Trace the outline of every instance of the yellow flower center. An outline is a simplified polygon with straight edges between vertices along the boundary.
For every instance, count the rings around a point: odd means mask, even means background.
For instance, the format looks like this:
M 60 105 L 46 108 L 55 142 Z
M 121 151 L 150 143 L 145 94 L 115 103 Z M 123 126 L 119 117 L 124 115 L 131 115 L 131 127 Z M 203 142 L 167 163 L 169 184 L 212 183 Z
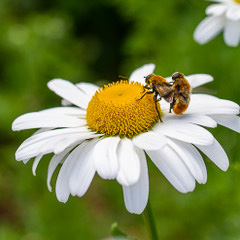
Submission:
M 240 4 L 240 0 L 233 0 L 237 3 Z
M 143 86 L 139 83 L 126 81 L 122 81 L 106 85 L 95 93 L 88 105 L 86 118 L 89 128 L 97 132 L 110 136 L 116 136 L 132 138 L 134 136 L 147 131 L 158 121 L 158 116 L 152 94 L 147 94 L 140 100 L 139 100 L 143 95 Z M 160 107 L 158 102 L 158 111 L 160 112 Z

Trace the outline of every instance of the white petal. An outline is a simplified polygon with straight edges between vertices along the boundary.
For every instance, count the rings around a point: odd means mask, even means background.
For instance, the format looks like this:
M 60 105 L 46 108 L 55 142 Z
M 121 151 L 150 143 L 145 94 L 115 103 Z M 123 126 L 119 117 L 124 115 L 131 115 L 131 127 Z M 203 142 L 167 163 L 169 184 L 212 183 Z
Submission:
M 96 172 L 93 159 L 93 151 L 95 144 L 99 141 L 97 140 L 91 140 L 93 141 L 85 142 L 74 150 L 68 157 L 66 161 L 69 159 L 74 162 L 74 166 L 72 169 L 71 175 L 69 181 L 70 191 L 73 196 L 77 195 L 79 197 L 83 196 L 88 189 Z
M 140 149 L 149 150 L 155 150 L 160 149 L 167 144 L 167 140 L 161 133 L 152 131 L 149 131 L 136 136 L 137 137 L 134 137 L 132 141 L 134 145 L 140 148 Z
M 22 115 L 13 121 L 12 128 L 13 131 L 26 129 L 37 128 L 49 128 L 68 127 L 77 127 L 87 125 L 87 123 L 85 119 L 81 119 L 76 117 L 63 115 L 50 115 L 44 112 L 32 112 L 34 113 L 29 113 Z
M 140 168 L 139 157 L 137 154 L 133 144 L 132 145 L 132 141 L 126 138 L 120 141 L 117 151 L 117 155 L 119 163 L 119 170 L 117 178 L 117 181 L 122 185 L 126 186 L 130 186 L 134 184 L 138 181 L 140 174 Z
M 65 203 L 68 199 L 70 194 L 70 190 L 69 183 L 70 177 L 72 174 L 72 168 L 73 170 L 76 164 L 75 157 L 75 155 L 76 151 L 80 151 L 83 148 L 84 144 L 83 142 L 83 144 L 74 149 L 74 151 L 70 153 L 64 162 L 63 165 L 60 170 L 57 178 L 55 192 L 56 190 L 56 195 L 58 200 Z
M 16 153 L 16 159 L 18 160 L 22 160 L 28 158 L 29 158 L 42 154 L 46 154 L 54 151 L 54 149 L 57 143 L 64 139 L 68 139 L 77 135 L 78 133 L 80 137 L 82 133 L 84 138 L 91 138 L 95 138 L 94 134 L 87 134 L 89 130 L 83 127 L 78 127 L 80 128 L 75 128 L 59 129 L 47 131 L 37 134 L 34 135 L 27 139 L 21 144 Z
M 78 144 L 82 143 L 84 140 L 88 139 L 97 138 L 103 135 L 104 134 L 94 134 L 94 132 L 86 132 L 79 134 L 79 133 L 71 135 L 71 137 L 65 138 L 63 138 L 55 144 L 55 146 L 53 150 L 54 153 L 57 154 L 61 153 L 62 151 L 68 147 L 72 147 L 77 145 Z
M 89 97 L 73 84 L 68 81 L 61 79 L 54 79 L 49 82 L 48 83 L 48 87 L 58 95 L 72 103 L 84 109 L 86 109 L 88 105 L 89 99 Z
M 70 155 L 68 155 L 67 159 L 64 161 L 63 165 L 60 170 L 58 175 L 56 183 L 56 187 L 55 189 L 57 198 L 60 202 L 64 202 L 64 203 L 68 200 L 70 193 L 69 180 L 72 173 L 72 168 L 73 170 L 74 166 L 76 163 L 72 157 L 69 158 Z M 75 149 L 71 154 L 71 156 L 74 151 L 77 151 L 82 148 L 82 145 L 81 145 L 76 148 Z
M 32 171 L 34 176 L 36 176 L 36 170 L 39 163 L 42 157 L 42 155 L 38 155 L 35 159 L 33 164 L 32 167 Z
M 172 115 L 168 114 L 164 119 L 164 121 L 169 121 L 170 119 L 184 122 L 193 123 L 208 127 L 214 128 L 217 127 L 217 123 L 210 117 L 205 115 L 197 114 L 190 114 L 176 115 Z
M 117 177 L 119 166 L 118 167 L 117 151 L 117 147 L 120 141 L 120 137 L 107 137 L 102 139 L 95 145 L 93 153 L 94 163 L 96 169 L 99 175 L 104 179 L 114 179 Z
M 91 83 L 86 83 L 83 82 L 76 84 L 77 87 L 90 97 L 91 100 L 92 97 L 96 92 L 99 88 L 100 87 L 96 85 Z
M 61 102 L 62 106 L 69 106 L 73 104 L 65 99 L 62 99 Z
M 223 14 L 226 10 L 227 8 L 226 4 L 213 4 L 209 6 L 206 9 L 206 14 L 208 15 L 212 15 L 219 16 Z
M 240 133 L 240 118 L 239 116 L 231 115 L 211 115 L 211 116 L 217 123 L 233 130 Z
M 130 187 L 122 186 L 123 190 L 125 206 L 130 213 L 141 214 L 147 205 L 149 192 L 149 183 L 148 172 L 147 163 L 146 159 L 145 154 L 142 150 L 138 149 L 136 149 L 136 151 L 139 157 L 141 171 L 140 169 L 141 174 L 139 179 L 138 182 L 131 186 Z
M 194 88 L 200 86 L 209 82 L 213 81 L 213 77 L 211 75 L 207 74 L 191 74 L 193 75 L 189 75 L 185 77 L 188 81 L 192 88 Z
M 215 138 L 214 141 L 211 145 L 204 146 L 196 145 L 210 160 L 222 170 L 225 171 L 228 169 L 229 165 L 229 161 L 227 156 L 224 150 L 217 140 Z
M 197 27 L 194 32 L 194 40 L 198 42 L 200 44 L 204 44 L 208 42 L 221 32 L 225 23 L 225 21 L 224 17 L 218 16 L 210 16 L 206 18 L 197 26 Z
M 86 118 L 86 110 L 80 109 L 82 108 L 74 107 L 56 107 L 47 109 L 43 110 L 38 112 L 41 113 L 46 113 L 52 116 L 53 115 L 65 115 L 81 117 L 85 116 Z
M 206 1 L 217 2 L 222 2 L 224 3 L 229 0 L 208 0 Z M 230 0 L 230 1 L 231 1 L 232 0 Z
M 170 76 L 164 78 L 168 81 L 166 82 L 171 82 L 172 81 L 172 77 Z
M 231 21 L 229 19 L 229 22 L 228 20 L 224 29 L 224 39 L 227 45 L 234 47 L 238 46 L 240 39 L 240 21 L 235 21 L 237 22 Z M 240 18 L 240 15 L 239 16 Z
M 198 151 L 193 145 L 176 140 L 172 139 L 169 139 L 168 143 L 178 154 L 179 156 L 186 165 L 190 172 L 193 176 L 198 182 L 203 184 L 206 183 L 207 179 L 207 171 L 203 159 L 201 155 Z
M 234 21 L 239 21 L 240 19 L 240 8 L 235 6 L 234 4 L 234 6 L 229 8 L 226 13 L 226 16 L 229 20 Z
M 191 99 L 195 101 L 204 101 L 202 100 L 206 101 L 219 100 L 219 98 L 215 96 L 207 94 L 192 94 L 192 98 Z
M 50 183 L 51 181 L 52 176 L 55 170 L 59 164 L 67 155 L 70 151 L 71 149 L 67 148 L 69 149 L 67 149 L 61 153 L 59 154 L 54 155 L 51 159 L 49 163 L 48 170 L 47 180 L 47 184 L 49 191 L 52 191 L 52 188 Z
M 34 135 L 44 132 L 52 130 L 54 128 L 41 128 L 37 130 L 32 134 Z
M 25 165 L 31 158 L 29 158 L 21 160 Z M 18 161 L 18 160 L 17 159 L 17 161 Z
M 172 185 L 179 191 L 183 193 L 186 193 L 190 191 L 193 191 L 195 187 L 195 181 L 193 177 L 189 171 L 176 152 L 168 145 L 166 145 L 163 149 L 154 151 L 147 151 L 147 153 L 151 159 L 157 167 Z
M 153 72 L 155 68 L 155 64 L 149 63 L 151 64 L 146 64 L 139 68 L 133 71 L 129 78 L 129 81 L 133 81 L 138 82 L 142 84 L 145 84 L 145 79 L 144 77 L 152 73 L 153 73 Z
M 212 134 L 205 129 L 197 125 L 181 121 L 175 120 L 170 120 L 165 122 L 154 127 L 154 130 L 172 138 L 181 140 L 181 141 L 202 145 L 208 145 L 212 143 L 214 138 L 213 138 Z
M 53 147 L 52 152 L 55 154 L 59 154 L 66 150 L 67 148 L 76 146 L 80 144 L 84 141 L 90 137 L 88 136 L 92 136 L 92 134 L 91 133 L 87 134 L 88 133 L 85 133 L 81 134 L 73 134 L 67 138 L 63 138 L 54 143 L 55 145 Z
M 191 96 L 191 100 L 188 108 L 185 113 L 209 114 L 238 114 L 239 112 L 239 105 L 233 102 L 228 100 L 220 99 L 216 97 L 204 94 L 192 94 Z

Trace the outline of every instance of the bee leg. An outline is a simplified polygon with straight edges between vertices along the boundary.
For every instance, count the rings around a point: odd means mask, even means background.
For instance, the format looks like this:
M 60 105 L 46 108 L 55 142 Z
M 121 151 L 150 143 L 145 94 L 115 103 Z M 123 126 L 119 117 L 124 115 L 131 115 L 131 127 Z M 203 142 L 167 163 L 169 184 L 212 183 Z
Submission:
M 158 95 L 158 93 L 155 93 L 154 97 L 155 107 L 158 114 L 158 115 L 160 122 L 163 122 L 161 118 L 161 117 L 160 113 L 158 109 L 157 102 L 161 100 L 161 98 L 159 99 L 157 99 Z
M 170 107 L 169 112 L 170 114 L 172 109 L 173 109 L 173 106 L 175 102 L 176 101 L 174 101 L 170 103 Z
M 142 98 L 137 99 L 137 101 L 141 100 L 146 94 L 151 94 L 155 92 L 151 91 L 147 91 L 149 92 L 145 92 L 141 97 Z
M 155 101 L 155 107 L 157 111 L 160 122 L 163 122 L 161 118 L 160 113 L 158 109 L 157 104 L 158 101 Z
M 144 88 L 143 89 L 142 93 L 146 92 L 145 91 L 145 89 L 150 89 L 152 88 L 146 85 L 142 87 Z

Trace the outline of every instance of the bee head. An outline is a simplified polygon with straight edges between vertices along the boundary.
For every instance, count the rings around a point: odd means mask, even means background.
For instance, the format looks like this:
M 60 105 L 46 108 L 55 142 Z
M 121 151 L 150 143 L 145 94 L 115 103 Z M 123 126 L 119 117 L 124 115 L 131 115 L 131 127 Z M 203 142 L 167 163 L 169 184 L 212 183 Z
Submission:
M 184 78 L 184 75 L 182 73 L 176 72 L 172 75 L 172 80 L 174 80 L 174 81 L 178 78 Z
M 151 82 L 151 77 L 155 75 L 154 74 L 150 74 L 144 77 L 145 79 L 146 84 L 148 84 L 148 86 Z

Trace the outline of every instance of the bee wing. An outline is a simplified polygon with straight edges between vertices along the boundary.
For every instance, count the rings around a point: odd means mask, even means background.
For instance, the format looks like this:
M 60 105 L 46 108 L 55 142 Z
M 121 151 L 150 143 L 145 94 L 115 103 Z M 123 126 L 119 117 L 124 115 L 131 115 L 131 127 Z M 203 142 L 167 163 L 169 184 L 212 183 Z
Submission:
M 193 89 L 192 88 L 192 93 L 203 93 L 211 95 L 215 95 L 218 93 L 214 90 L 206 87 L 197 87 Z
M 159 85 L 156 85 L 156 89 L 158 92 L 160 96 L 161 97 L 165 99 L 168 103 L 172 103 L 173 102 L 174 90 L 173 90 L 171 85 L 162 84 L 164 85 L 157 84 Z
M 164 98 L 168 103 L 172 103 L 173 101 L 173 95 L 169 95 L 171 96 L 165 97 Z
M 172 90 L 170 86 L 160 84 L 156 84 L 155 87 L 160 96 L 163 97 L 165 95 L 170 94 L 168 93 L 172 92 Z

